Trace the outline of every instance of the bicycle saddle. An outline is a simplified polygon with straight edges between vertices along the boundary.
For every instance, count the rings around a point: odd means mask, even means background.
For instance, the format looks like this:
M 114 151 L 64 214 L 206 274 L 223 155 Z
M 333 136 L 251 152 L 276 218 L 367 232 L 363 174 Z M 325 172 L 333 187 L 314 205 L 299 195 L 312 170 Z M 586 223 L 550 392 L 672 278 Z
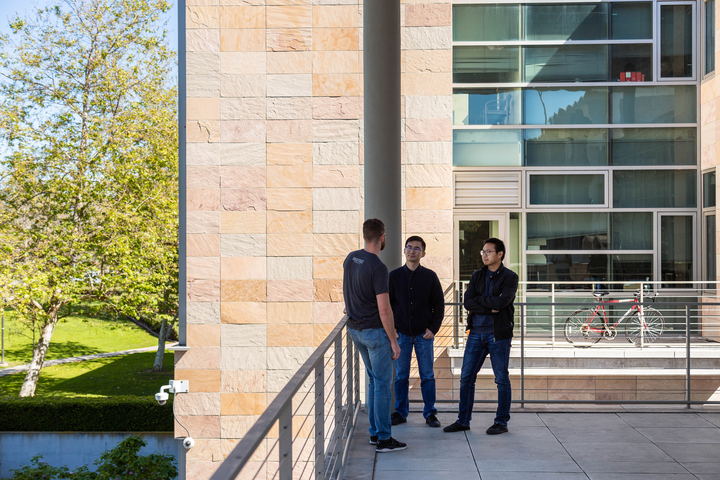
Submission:
M 605 291 L 597 291 L 592 293 L 595 298 L 600 298 L 604 296 L 609 295 L 609 292 Z

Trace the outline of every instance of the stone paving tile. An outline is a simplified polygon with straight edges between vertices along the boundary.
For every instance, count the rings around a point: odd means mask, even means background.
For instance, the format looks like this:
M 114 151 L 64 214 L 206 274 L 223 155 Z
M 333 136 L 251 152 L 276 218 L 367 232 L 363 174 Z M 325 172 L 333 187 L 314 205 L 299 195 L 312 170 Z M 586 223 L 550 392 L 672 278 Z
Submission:
M 482 480 L 587 480 L 588 477 L 583 473 L 562 473 L 554 472 L 550 473 L 542 472 L 522 472 L 505 471 L 501 472 L 482 472 Z
M 557 438 L 561 443 L 590 443 L 594 444 L 615 443 L 619 441 L 626 443 L 650 443 L 650 441 L 630 426 L 620 427 L 615 425 L 611 426 L 594 425 L 586 427 L 570 426 L 553 426 L 549 429 Z
M 405 476 L 399 476 L 398 471 L 380 471 L 375 473 L 373 480 L 401 480 L 410 478 L 413 480 L 437 480 L 444 477 L 436 471 L 420 471 L 414 470 L 412 471 L 408 471 Z M 480 476 L 476 470 L 472 471 L 464 472 L 452 472 L 452 480 L 480 480 Z
M 666 441 L 671 438 L 674 443 L 684 443 L 689 444 L 700 443 L 704 444 L 711 443 L 720 444 L 720 429 L 716 427 L 712 428 L 677 428 L 669 427 L 667 428 L 637 428 L 637 431 L 654 443 Z M 720 446 L 715 447 L 720 451 Z
M 697 474 L 715 474 L 720 475 L 720 463 L 691 463 L 682 463 L 682 467 L 686 468 L 690 473 Z M 716 458 L 711 458 L 710 460 L 714 460 L 716 461 L 720 459 Z
M 564 461 L 531 458 L 527 461 L 521 453 L 516 451 L 514 457 L 496 460 L 490 460 L 478 463 L 478 468 L 482 477 L 491 472 L 506 472 L 510 471 L 514 472 L 549 473 L 581 473 L 582 471 L 578 465 L 572 460 Z
M 613 426 L 624 427 L 628 424 L 620 418 L 616 413 L 577 413 L 573 414 L 561 413 L 540 413 L 539 417 L 548 427 L 559 426 L 569 426 L 586 427 L 599 426 L 608 427 Z
M 604 456 L 604 457 L 613 461 L 632 461 L 640 459 L 647 462 L 671 462 L 674 460 L 656 445 L 649 443 L 630 443 L 602 444 L 600 445 L 592 443 L 563 443 L 564 446 L 572 457 L 580 464 L 584 462 L 597 460 L 599 454 Z
M 601 473 L 619 473 L 636 474 L 641 473 L 656 474 L 669 473 L 673 474 L 680 473 L 687 473 L 688 469 L 675 462 L 658 462 L 636 461 L 618 461 L 599 455 L 597 456 L 603 459 L 587 460 L 578 463 L 581 469 L 586 472 Z
M 617 415 L 631 426 L 636 428 L 649 427 L 688 427 L 699 428 L 716 426 L 700 414 L 674 413 L 620 413 Z
M 588 476 L 590 480 L 696 480 L 695 476 L 689 473 L 679 474 L 674 474 L 664 473 L 656 474 L 650 473 L 646 474 L 610 473 L 589 473 Z
M 708 421 L 719 427 L 720 427 L 720 413 L 700 413 L 699 416 Z
M 717 444 L 693 444 L 671 443 L 656 443 L 657 447 L 662 449 L 665 453 L 676 461 L 682 464 L 687 463 L 703 463 L 709 460 L 714 461 L 718 460 L 718 453 L 720 449 Z

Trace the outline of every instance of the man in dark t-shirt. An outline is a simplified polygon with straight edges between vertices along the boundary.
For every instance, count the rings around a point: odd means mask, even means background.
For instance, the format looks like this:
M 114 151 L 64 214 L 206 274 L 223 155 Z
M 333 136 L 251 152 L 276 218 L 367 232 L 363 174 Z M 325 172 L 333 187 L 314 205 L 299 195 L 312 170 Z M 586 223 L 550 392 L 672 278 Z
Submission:
M 350 335 L 364 361 L 369 382 L 367 406 L 370 426 L 370 444 L 376 445 L 376 452 L 389 452 L 403 450 L 407 445 L 392 438 L 390 413 L 392 373 L 393 362 L 400 354 L 388 292 L 388 269 L 377 256 L 385 245 L 385 226 L 379 219 L 368 219 L 363 224 L 364 249 L 352 252 L 346 258 L 343 264 L 343 291 Z

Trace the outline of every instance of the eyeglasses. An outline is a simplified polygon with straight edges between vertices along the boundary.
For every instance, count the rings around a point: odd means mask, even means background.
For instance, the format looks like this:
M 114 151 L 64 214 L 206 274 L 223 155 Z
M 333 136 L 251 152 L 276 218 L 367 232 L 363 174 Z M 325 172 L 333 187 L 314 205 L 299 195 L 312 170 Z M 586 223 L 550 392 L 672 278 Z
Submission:
M 415 246 L 407 245 L 405 248 L 406 251 L 411 252 L 420 253 L 422 250 L 422 248 L 417 246 Z
M 486 256 L 490 255 L 492 253 L 496 253 L 496 251 L 488 250 L 484 250 L 480 252 L 482 254 L 480 255 Z

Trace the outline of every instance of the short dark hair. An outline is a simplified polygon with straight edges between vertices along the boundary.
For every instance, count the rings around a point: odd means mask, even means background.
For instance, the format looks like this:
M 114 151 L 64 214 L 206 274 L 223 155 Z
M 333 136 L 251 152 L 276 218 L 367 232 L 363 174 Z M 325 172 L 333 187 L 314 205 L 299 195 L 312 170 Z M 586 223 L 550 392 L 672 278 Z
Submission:
M 366 220 L 363 224 L 363 237 L 366 243 L 370 243 L 374 242 L 382 236 L 385 232 L 385 227 L 384 223 L 380 220 L 375 218 L 371 218 Z
M 414 241 L 416 242 L 420 242 L 422 246 L 422 250 L 425 251 L 426 249 L 426 242 L 419 236 L 411 236 L 409 237 L 408 237 L 405 243 L 406 248 L 408 244 L 409 243 Z
M 503 241 L 497 238 L 492 237 L 490 238 L 485 240 L 483 244 L 489 244 L 487 243 L 493 244 L 497 253 L 498 253 L 502 252 L 503 254 L 501 261 L 505 259 L 506 249 L 505 250 L 505 245 Z

